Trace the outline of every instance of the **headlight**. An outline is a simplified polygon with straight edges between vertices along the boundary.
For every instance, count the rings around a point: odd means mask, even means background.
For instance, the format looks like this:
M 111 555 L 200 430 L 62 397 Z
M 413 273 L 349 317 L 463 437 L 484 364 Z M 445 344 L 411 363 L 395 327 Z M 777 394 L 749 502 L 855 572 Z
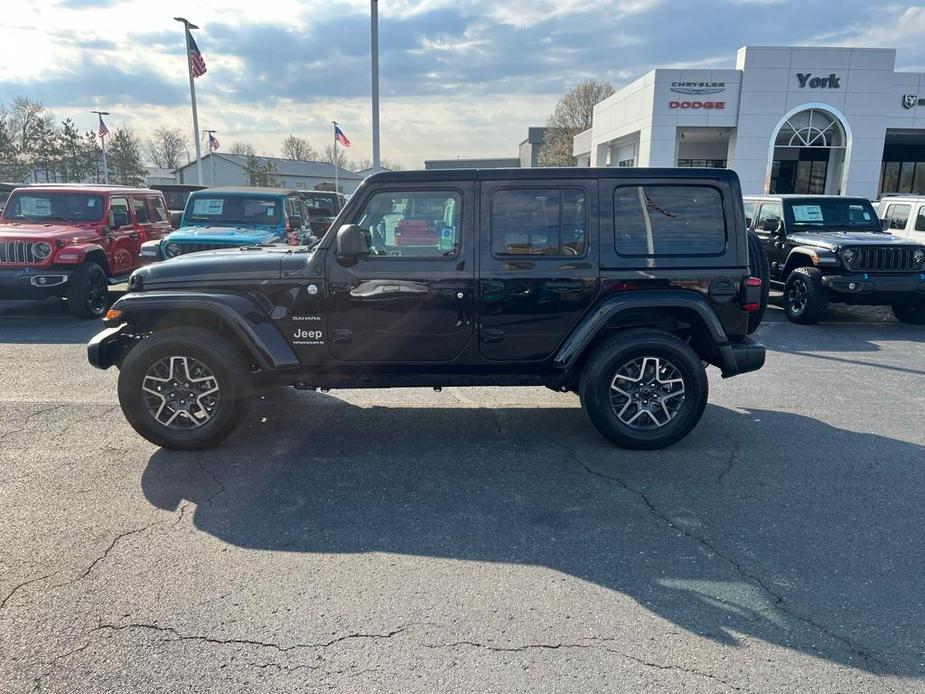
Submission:
M 34 257 L 38 260 L 46 259 L 52 253 L 52 248 L 50 244 L 46 242 L 41 242 L 34 245 L 32 251 Z
M 918 249 L 914 252 L 913 257 L 915 263 L 920 265 L 925 263 L 925 249 Z
M 166 244 L 165 251 L 165 255 L 168 257 L 175 257 L 181 254 L 181 245 L 175 242 L 171 242 Z
M 843 260 L 847 263 L 853 262 L 857 257 L 857 251 L 852 248 L 846 248 L 841 251 L 841 256 Z

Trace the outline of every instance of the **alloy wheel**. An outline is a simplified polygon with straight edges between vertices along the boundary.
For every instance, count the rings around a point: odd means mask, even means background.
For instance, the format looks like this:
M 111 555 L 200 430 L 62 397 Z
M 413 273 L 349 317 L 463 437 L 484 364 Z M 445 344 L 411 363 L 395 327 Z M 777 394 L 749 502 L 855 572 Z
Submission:
M 653 356 L 637 358 L 625 363 L 618 368 L 610 386 L 610 404 L 618 419 L 624 424 L 634 429 L 648 431 L 660 428 L 666 425 L 679 414 L 685 398 L 685 383 L 679 368 L 668 359 Z
M 170 356 L 155 362 L 146 372 L 142 382 L 143 399 L 149 414 L 159 423 L 171 429 L 186 430 L 198 428 L 210 421 L 214 416 L 219 406 L 220 392 L 218 381 L 211 369 L 199 360 L 188 356 Z
M 108 284 L 104 275 L 100 272 L 90 273 L 88 280 L 87 306 L 94 315 L 100 315 L 106 311 L 108 302 Z
M 788 307 L 792 314 L 797 315 L 801 314 L 806 309 L 808 289 L 804 280 L 798 278 L 793 280 L 787 294 L 787 301 Z

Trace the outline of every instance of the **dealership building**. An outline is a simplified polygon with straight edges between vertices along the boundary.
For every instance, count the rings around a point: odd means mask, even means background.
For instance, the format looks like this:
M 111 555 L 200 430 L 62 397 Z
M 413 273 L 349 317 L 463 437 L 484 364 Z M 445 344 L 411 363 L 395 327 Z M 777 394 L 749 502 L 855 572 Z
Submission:
M 894 49 L 765 47 L 749 46 L 739 49 L 735 69 L 655 69 L 595 106 L 591 128 L 575 136 L 573 152 L 581 166 L 691 166 L 728 167 L 738 172 L 744 193 L 818 193 L 858 195 L 873 198 L 888 192 L 925 193 L 925 73 L 896 72 Z

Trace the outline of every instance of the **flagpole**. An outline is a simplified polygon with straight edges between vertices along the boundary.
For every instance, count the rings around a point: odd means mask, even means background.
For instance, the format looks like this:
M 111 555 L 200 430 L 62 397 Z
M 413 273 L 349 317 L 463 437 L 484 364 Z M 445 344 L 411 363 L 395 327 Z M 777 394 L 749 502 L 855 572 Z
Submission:
M 381 167 L 380 156 L 379 109 L 379 54 L 378 19 L 378 0 L 371 0 L 371 50 L 372 110 L 372 166 L 375 172 Z
M 335 189 L 335 193 L 339 193 L 339 185 L 337 159 L 337 149 L 338 143 L 336 134 L 338 125 L 337 122 L 331 121 L 335 127 L 334 131 L 333 154 L 332 159 L 334 171 Z
M 186 55 L 188 70 L 192 110 L 194 137 L 196 154 L 198 181 L 198 185 L 203 185 L 203 176 L 201 154 L 201 147 L 198 123 L 198 118 L 195 89 L 194 82 L 194 78 L 190 56 L 191 47 L 190 42 L 190 29 L 198 29 L 198 26 L 194 25 L 184 18 L 175 16 L 175 20 L 183 23 L 185 28 Z
M 215 154 L 215 151 L 212 146 L 213 134 L 218 131 L 212 130 L 204 130 L 203 132 L 208 134 L 209 148 L 209 153 L 211 169 L 211 184 L 213 188 L 215 185 L 215 162 L 214 158 Z
M 105 136 L 102 132 L 102 128 L 98 127 L 98 133 L 100 138 L 102 153 L 103 175 L 103 184 L 109 184 L 107 157 L 105 145 Z M 90 112 L 97 114 L 99 118 L 99 122 L 102 126 L 102 115 L 109 115 L 109 112 L 95 111 Z

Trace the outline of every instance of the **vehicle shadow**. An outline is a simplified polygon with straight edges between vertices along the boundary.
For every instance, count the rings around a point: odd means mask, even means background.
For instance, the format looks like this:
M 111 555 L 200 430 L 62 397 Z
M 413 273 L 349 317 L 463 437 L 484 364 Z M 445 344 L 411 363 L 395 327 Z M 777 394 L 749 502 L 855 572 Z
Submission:
M 723 644 L 740 645 L 740 634 L 872 672 L 909 676 L 925 676 L 922 583 L 925 574 L 922 491 L 925 487 L 925 447 L 887 438 L 838 429 L 812 418 L 772 411 L 737 411 L 711 406 L 696 431 L 671 450 L 633 453 L 611 447 L 595 433 L 578 407 L 528 409 L 357 407 L 322 394 L 283 393 L 258 402 L 239 431 L 224 446 L 202 454 L 157 451 L 150 459 L 142 479 L 143 492 L 152 504 L 171 511 L 187 501 L 195 503 L 195 527 L 238 547 L 290 552 L 341 553 L 381 552 L 548 567 L 622 593 L 680 627 Z
M 104 327 L 100 320 L 87 320 L 75 318 L 70 314 L 64 301 L 54 298 L 50 298 L 39 301 L 0 301 L 0 343 L 37 344 L 71 344 L 86 343 Z M 117 298 L 118 294 L 112 294 L 113 301 Z

